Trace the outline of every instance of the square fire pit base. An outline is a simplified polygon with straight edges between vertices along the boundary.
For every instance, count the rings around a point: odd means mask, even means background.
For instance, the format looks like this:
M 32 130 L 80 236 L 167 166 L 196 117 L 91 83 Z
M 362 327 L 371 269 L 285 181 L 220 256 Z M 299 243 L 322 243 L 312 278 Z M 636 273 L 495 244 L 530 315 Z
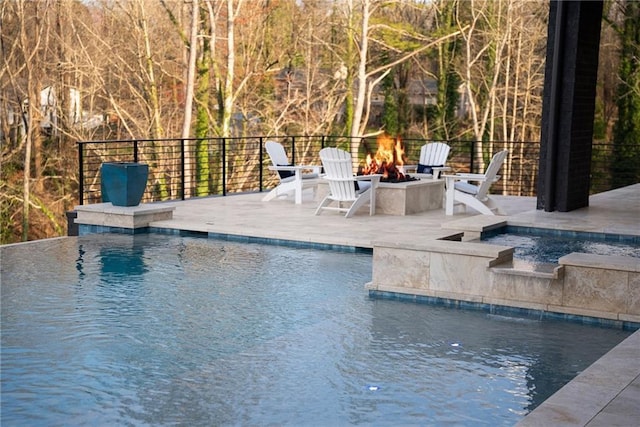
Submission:
M 376 193 L 376 213 L 392 215 L 409 215 L 436 209 L 440 209 L 443 207 L 444 187 L 444 180 L 421 179 L 421 180 L 396 183 L 380 183 Z

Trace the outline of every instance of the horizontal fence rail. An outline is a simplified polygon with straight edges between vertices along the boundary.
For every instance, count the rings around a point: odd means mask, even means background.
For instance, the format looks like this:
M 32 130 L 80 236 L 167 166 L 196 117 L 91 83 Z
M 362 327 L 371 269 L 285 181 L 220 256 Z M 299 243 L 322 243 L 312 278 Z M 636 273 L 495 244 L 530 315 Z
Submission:
M 148 139 L 78 142 L 79 180 L 79 204 L 99 203 L 103 201 L 100 168 L 104 162 L 128 162 L 145 163 L 149 165 L 149 176 L 142 202 L 151 202 L 266 191 L 279 183 L 276 173 L 268 169 L 272 162 L 264 149 L 264 142 L 274 140 L 283 144 L 292 164 L 320 165 L 319 152 L 323 147 L 337 147 L 349 151 L 352 138 L 333 136 L 287 136 L 280 137 L 205 138 L 201 139 Z M 450 140 L 446 141 L 451 147 L 448 162 L 453 171 L 462 173 L 483 171 L 494 152 L 505 149 L 509 150 L 509 156 L 499 173 L 502 178 L 492 186 L 491 193 L 518 196 L 536 196 L 536 191 L 540 146 L 538 142 L 513 142 L 493 141 L 478 143 L 474 141 Z M 606 191 L 616 187 L 611 175 L 613 145 L 594 143 L 591 170 L 591 194 Z M 431 141 L 423 139 L 401 139 L 407 164 L 417 164 L 421 146 Z M 360 139 L 359 157 L 354 159 L 354 170 L 362 166 L 367 154 L 374 154 L 377 149 L 376 137 Z

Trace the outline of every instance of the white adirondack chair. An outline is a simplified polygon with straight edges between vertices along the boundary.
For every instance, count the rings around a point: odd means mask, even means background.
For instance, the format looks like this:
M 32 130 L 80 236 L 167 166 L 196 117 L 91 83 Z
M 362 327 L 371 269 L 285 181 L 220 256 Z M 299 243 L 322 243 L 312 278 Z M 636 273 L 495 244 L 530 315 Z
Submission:
M 495 154 L 492 159 L 484 174 L 474 174 L 464 173 L 452 175 L 444 175 L 446 188 L 446 194 L 445 211 L 446 215 L 453 215 L 454 208 L 454 204 L 458 203 L 470 207 L 484 215 L 495 215 L 494 211 L 502 215 L 502 211 L 488 192 L 492 184 L 500 179 L 498 172 L 502 166 L 508 154 L 508 150 L 504 150 Z M 470 180 L 481 183 L 477 185 L 469 183 Z
M 450 146 L 448 144 L 440 142 L 432 142 L 422 146 L 419 160 L 417 165 L 405 165 L 404 168 L 407 173 L 414 171 L 411 175 L 416 178 L 422 178 L 426 179 L 430 178 L 435 179 L 440 179 L 441 172 L 450 170 L 451 168 L 446 166 L 447 161 L 450 150 Z
M 370 207 L 369 211 L 370 215 L 375 215 L 375 194 L 381 175 L 372 175 L 354 176 L 352 160 L 350 153 L 336 148 L 325 148 L 320 151 L 320 158 L 324 168 L 324 174 L 323 179 L 328 183 L 329 193 L 320 203 L 315 213 L 317 216 L 324 210 L 330 210 L 344 212 L 347 218 L 353 216 L 359 208 L 368 203 Z
M 268 168 L 278 173 L 279 181 L 279 185 L 270 191 L 262 200 L 269 201 L 277 197 L 288 196 L 293 192 L 295 197 L 295 204 L 302 204 L 302 194 L 305 189 L 311 189 L 315 192 L 319 179 L 321 166 L 303 165 L 291 165 L 284 148 L 280 143 L 273 141 L 266 141 L 265 148 L 272 162 L 272 166 Z M 311 170 L 311 173 L 302 173 L 306 170 Z

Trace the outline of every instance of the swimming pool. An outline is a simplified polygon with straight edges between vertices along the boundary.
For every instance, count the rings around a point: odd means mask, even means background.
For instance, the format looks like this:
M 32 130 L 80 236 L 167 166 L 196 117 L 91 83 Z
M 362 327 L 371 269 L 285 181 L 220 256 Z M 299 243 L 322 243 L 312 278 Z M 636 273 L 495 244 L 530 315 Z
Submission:
M 512 425 L 617 343 L 631 332 L 566 323 L 493 316 L 478 312 L 368 298 L 363 285 L 371 279 L 371 255 L 149 234 L 132 236 L 112 234 L 59 239 L 0 248 L 2 259 L 1 309 L 2 377 L 1 421 L 3 425 L 395 425 L 451 424 L 462 425 Z
M 514 247 L 514 258 L 537 263 L 558 263 L 559 258 L 570 253 L 575 252 L 599 255 L 613 255 L 640 258 L 640 236 L 628 236 L 599 233 L 569 232 L 562 230 L 554 230 L 538 228 L 507 226 L 483 234 L 481 242 Z

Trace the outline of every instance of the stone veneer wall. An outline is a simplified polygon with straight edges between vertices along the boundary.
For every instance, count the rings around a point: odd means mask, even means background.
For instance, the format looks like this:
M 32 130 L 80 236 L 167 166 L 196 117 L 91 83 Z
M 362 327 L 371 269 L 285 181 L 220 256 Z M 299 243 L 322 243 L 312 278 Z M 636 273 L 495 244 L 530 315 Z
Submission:
M 562 306 L 569 310 L 577 308 L 583 311 L 593 311 L 595 317 L 613 318 L 617 314 L 618 320 L 634 322 L 640 322 L 640 262 L 638 258 L 615 256 L 603 256 L 577 253 L 573 253 L 559 259 L 559 263 L 564 267 L 563 295 Z
M 513 248 L 479 243 L 436 240 L 417 244 L 402 244 L 382 242 L 374 242 L 372 282 L 367 287 L 371 290 L 425 296 L 493 305 L 499 305 L 638 323 L 640 323 L 640 264 L 636 258 L 602 256 L 574 253 L 561 258 L 556 268 L 545 272 L 513 268 L 512 264 Z

